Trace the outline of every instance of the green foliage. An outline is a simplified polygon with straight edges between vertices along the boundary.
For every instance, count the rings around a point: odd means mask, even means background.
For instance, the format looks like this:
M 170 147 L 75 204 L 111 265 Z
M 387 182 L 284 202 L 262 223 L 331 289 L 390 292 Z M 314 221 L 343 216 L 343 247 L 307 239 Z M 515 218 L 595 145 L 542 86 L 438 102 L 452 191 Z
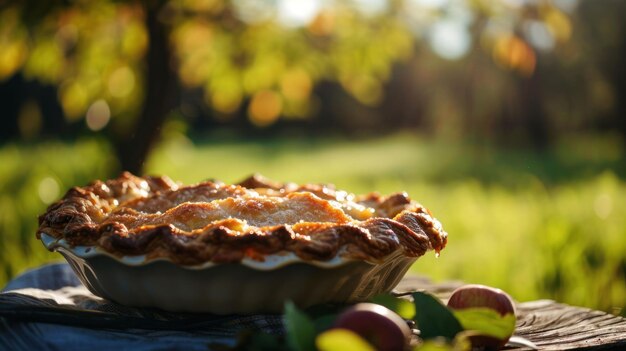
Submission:
M 420 330 L 419 344 L 414 345 L 413 350 L 471 350 L 471 337 L 487 337 L 496 340 L 507 340 L 515 330 L 516 319 L 514 314 L 500 315 L 497 311 L 485 308 L 473 308 L 457 311 L 449 309 L 434 295 L 424 292 L 412 293 L 413 301 L 398 298 L 388 294 L 377 295 L 371 302 L 380 301 L 407 313 L 406 305 L 411 305 L 412 319 L 416 322 Z M 334 351 L 347 350 L 372 351 L 376 348 L 367 341 L 376 336 L 359 334 L 352 330 L 341 327 L 333 327 L 334 322 L 338 316 L 337 311 L 338 306 L 322 305 L 314 306 L 306 312 L 298 309 L 292 302 L 285 302 L 283 315 L 286 331 L 284 337 L 274 336 L 262 333 L 248 332 L 242 334 L 234 348 L 224 348 L 230 350 L 250 349 L 255 350 L 278 349 Z M 321 320 L 325 320 L 323 328 L 315 328 Z M 377 335 L 382 342 L 383 334 Z M 530 342 L 518 336 L 517 338 L 526 342 Z
M 503 316 L 496 310 L 488 308 L 466 308 L 466 309 L 453 310 L 454 317 L 459 321 L 464 330 L 468 330 L 480 332 L 481 334 L 491 336 L 503 340 L 507 339 L 515 332 L 516 318 L 514 314 L 510 313 Z
M 529 102 L 538 100 L 552 111 L 551 123 L 571 126 L 570 115 L 559 111 L 584 111 L 589 115 L 576 117 L 589 121 L 595 117 L 572 96 L 587 96 L 597 109 L 610 108 L 619 91 L 594 69 L 589 69 L 591 54 L 571 55 L 571 52 L 594 52 L 599 50 L 580 50 L 590 43 L 582 37 L 573 38 L 574 7 L 548 1 L 537 3 L 506 3 L 495 1 L 477 1 L 426 3 L 411 1 L 381 1 L 377 2 L 325 1 L 323 6 L 301 11 L 299 23 L 285 24 L 284 6 L 274 1 L 247 1 L 199 0 L 144 2 L 99 0 L 74 2 L 58 1 L 43 5 L 33 1 L 13 3 L 0 9 L 0 82 L 20 72 L 26 78 L 57 86 L 59 102 L 69 123 L 82 120 L 89 110 L 88 127 L 96 132 L 110 124 L 108 138 L 130 127 L 145 100 L 147 84 L 158 75 L 146 76 L 148 45 L 159 46 L 157 38 L 149 38 L 157 32 L 165 32 L 169 46 L 162 54 L 176 72 L 181 88 L 202 91 L 202 101 L 215 113 L 211 118 L 222 121 L 236 114 L 247 114 L 253 124 L 266 127 L 281 118 L 305 118 L 318 113 L 320 102 L 314 88 L 318 83 L 332 81 L 363 106 L 379 106 L 387 96 L 406 95 L 403 100 L 419 100 L 421 106 L 414 122 L 439 133 L 455 133 L 454 129 L 471 127 L 482 136 L 494 133 L 495 120 L 507 123 L 503 109 L 522 110 Z M 540 99 L 524 98 L 517 78 L 531 76 L 541 65 L 548 54 L 549 78 L 546 88 Z M 583 73 L 580 78 L 591 83 L 581 89 L 575 81 L 563 85 L 573 66 Z M 409 86 L 402 83 L 389 91 L 386 84 L 406 75 Z M 159 21 L 147 21 L 148 8 L 156 7 Z M 409 72 L 395 72 L 398 63 L 409 63 Z M 106 108 L 107 113 L 98 115 L 96 101 Z M 323 101 L 326 106 L 335 102 Z
M 404 135 L 357 142 L 324 139 L 225 141 L 204 142 L 195 147 L 189 139 L 173 136 L 170 143 L 157 150 L 147 164 L 149 172 L 168 174 L 185 182 L 195 182 L 210 176 L 227 181 L 236 181 L 254 172 L 276 179 L 300 182 L 327 182 L 356 193 L 375 191 L 386 193 L 403 190 L 433 211 L 450 235 L 448 245 L 439 258 L 429 254 L 418 260 L 412 269 L 412 273 L 423 274 L 437 280 L 461 279 L 469 283 L 480 283 L 501 288 L 520 301 L 542 298 L 551 298 L 573 304 L 598 308 L 615 313 L 623 313 L 626 299 L 626 231 L 626 193 L 624 152 L 610 139 L 578 136 L 575 141 L 565 140 L 550 151 L 539 153 L 464 143 L 434 142 Z M 204 163 L 206 167 L 188 167 Z
M 316 335 L 314 322 L 303 312 L 298 309 L 290 300 L 285 304 L 284 323 L 287 334 L 286 338 L 290 348 L 296 351 L 315 351 L 315 335 Z
M 412 294 L 415 307 L 415 315 L 414 319 L 421 332 L 420 337 L 426 340 L 434 338 L 443 337 L 450 341 L 454 340 L 455 336 L 464 329 L 463 328 L 452 312 L 436 297 L 430 294 L 422 292 L 416 292 Z
M 438 259 L 431 253 L 419 259 L 412 268 L 412 273 L 422 274 L 437 280 L 459 279 L 469 283 L 480 283 L 501 288 L 520 301 L 547 298 L 622 314 L 626 297 L 626 184 L 623 180 L 625 163 L 622 151 L 600 142 L 568 145 L 543 154 L 485 147 L 468 144 L 431 142 L 408 136 L 398 136 L 355 142 L 328 139 L 209 141 L 204 139 L 195 143 L 181 135 L 171 135 L 169 141 L 158 148 L 147 164 L 148 174 L 169 174 L 174 179 L 189 183 L 209 178 L 237 181 L 254 172 L 279 180 L 302 182 L 330 182 L 355 193 L 378 191 L 382 193 L 405 191 L 432 210 L 449 234 L 449 244 Z M 107 176 L 112 162 L 105 144 L 93 141 L 82 141 L 75 143 L 44 143 L 40 145 L 4 145 L 0 152 L 0 285 L 21 271 L 42 263 L 61 259 L 59 255 L 48 253 L 34 237 L 38 216 L 47 206 L 42 200 L 56 194 L 49 192 L 50 184 L 58 184 L 57 199 L 71 186 L 84 184 L 93 179 Z
M 383 294 L 375 296 L 371 300 L 371 302 L 377 304 L 381 305 L 389 309 L 405 319 L 412 319 L 415 315 L 415 305 L 406 299 L 395 297 L 391 295 L 387 294 Z
M 38 215 L 44 212 L 48 203 L 55 201 L 62 196 L 67 189 L 75 185 L 85 184 L 97 177 L 106 175 L 111 164 L 105 144 L 93 140 L 70 143 L 48 143 L 41 145 L 6 145 L 0 148 L 0 218 L 0 286 L 15 275 L 28 268 L 32 268 L 42 263 L 60 259 L 60 256 L 48 252 L 35 238 Z

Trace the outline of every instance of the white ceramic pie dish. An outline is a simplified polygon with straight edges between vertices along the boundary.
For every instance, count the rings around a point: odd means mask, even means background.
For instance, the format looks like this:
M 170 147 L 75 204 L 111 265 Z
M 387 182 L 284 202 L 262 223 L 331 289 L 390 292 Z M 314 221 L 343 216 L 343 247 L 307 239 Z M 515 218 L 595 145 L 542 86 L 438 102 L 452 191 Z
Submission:
M 57 251 L 63 255 L 84 285 L 94 294 L 124 305 L 140 307 L 153 307 L 169 311 L 223 314 L 276 313 L 281 312 L 285 301 L 290 300 L 302 308 L 322 303 L 335 302 L 339 303 L 364 301 L 375 295 L 391 291 L 398 283 L 417 257 L 407 257 L 398 250 L 377 263 L 342 258 L 338 255 L 329 261 L 304 261 L 294 254 L 270 255 L 262 262 L 246 258 L 238 263 L 215 264 L 210 262 L 196 266 L 182 266 L 165 259 L 147 259 L 145 255 L 116 257 L 97 247 L 71 246 L 63 239 L 58 239 L 43 233 L 40 238 L 49 251 Z

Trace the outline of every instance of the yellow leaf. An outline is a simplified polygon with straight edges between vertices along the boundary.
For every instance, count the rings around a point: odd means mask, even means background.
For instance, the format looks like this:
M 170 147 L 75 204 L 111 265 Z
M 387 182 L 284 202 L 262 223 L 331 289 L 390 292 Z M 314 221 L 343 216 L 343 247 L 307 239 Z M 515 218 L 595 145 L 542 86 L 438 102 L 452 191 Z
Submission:
M 375 348 L 359 335 L 347 329 L 340 329 L 331 329 L 319 335 L 316 339 L 316 345 L 319 351 L 375 351 Z

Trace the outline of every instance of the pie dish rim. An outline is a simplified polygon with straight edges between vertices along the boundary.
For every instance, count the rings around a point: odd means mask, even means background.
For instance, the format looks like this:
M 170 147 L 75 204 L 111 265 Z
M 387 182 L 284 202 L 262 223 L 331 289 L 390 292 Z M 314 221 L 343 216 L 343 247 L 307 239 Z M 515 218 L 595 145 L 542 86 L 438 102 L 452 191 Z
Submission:
M 65 238 L 56 238 L 45 233 L 41 233 L 41 240 L 44 246 L 50 251 L 54 251 L 67 252 L 74 256 L 84 259 L 100 256 L 105 256 L 128 266 L 141 266 L 148 265 L 154 262 L 168 262 L 185 269 L 192 270 L 201 270 L 210 268 L 225 264 L 238 264 L 255 270 L 264 271 L 277 269 L 291 264 L 304 263 L 319 267 L 328 269 L 333 268 L 353 262 L 364 262 L 373 265 L 378 265 L 387 261 L 392 257 L 401 255 L 398 250 L 379 260 L 373 261 L 356 259 L 342 256 L 340 251 L 335 257 L 328 260 L 307 260 L 303 259 L 292 252 L 265 255 L 263 260 L 254 259 L 246 257 L 236 262 L 230 262 L 218 263 L 211 261 L 206 261 L 200 264 L 194 265 L 185 265 L 176 263 L 167 256 L 161 257 L 149 258 L 147 254 L 117 256 L 96 245 L 88 246 L 73 246 L 66 242 Z
M 303 308 L 325 303 L 354 303 L 368 300 L 374 296 L 391 291 L 420 257 L 408 257 L 396 250 L 379 262 L 349 259 L 339 256 L 329 261 L 304 260 L 296 256 L 273 265 L 267 265 L 258 261 L 223 263 L 208 262 L 200 266 L 184 266 L 165 258 L 142 261 L 136 257 L 121 258 L 106 252 L 77 250 L 45 234 L 42 241 L 47 248 L 58 252 L 64 257 L 85 287 L 95 295 L 123 305 L 140 308 L 154 308 L 177 313 L 207 313 L 219 315 L 267 313 L 282 313 L 285 301 L 291 301 Z M 247 295 L 246 291 L 255 291 Z

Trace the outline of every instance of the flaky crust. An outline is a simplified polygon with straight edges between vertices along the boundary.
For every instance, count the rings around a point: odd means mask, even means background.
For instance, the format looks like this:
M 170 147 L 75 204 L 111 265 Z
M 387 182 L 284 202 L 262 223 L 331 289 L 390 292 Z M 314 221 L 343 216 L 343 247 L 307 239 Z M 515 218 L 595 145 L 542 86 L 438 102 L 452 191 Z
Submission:
M 329 260 L 336 256 L 375 262 L 398 250 L 407 257 L 419 257 L 429 250 L 441 251 L 447 243 L 447 235 L 428 210 L 410 199 L 404 192 L 383 197 L 375 193 L 357 197 L 326 185 L 277 183 L 255 175 L 235 185 L 227 185 L 220 182 L 208 181 L 189 186 L 181 186 L 166 177 L 138 177 L 126 172 L 117 178 L 106 181 L 96 181 L 87 186 L 71 188 L 62 199 L 49 207 L 39 218 L 38 239 L 44 233 L 60 239 L 64 238 L 71 246 L 97 246 L 116 256 L 145 255 L 149 258 L 167 258 L 181 265 L 196 265 L 208 262 L 220 263 L 237 262 L 244 258 L 263 260 L 266 255 L 292 252 L 304 260 Z

